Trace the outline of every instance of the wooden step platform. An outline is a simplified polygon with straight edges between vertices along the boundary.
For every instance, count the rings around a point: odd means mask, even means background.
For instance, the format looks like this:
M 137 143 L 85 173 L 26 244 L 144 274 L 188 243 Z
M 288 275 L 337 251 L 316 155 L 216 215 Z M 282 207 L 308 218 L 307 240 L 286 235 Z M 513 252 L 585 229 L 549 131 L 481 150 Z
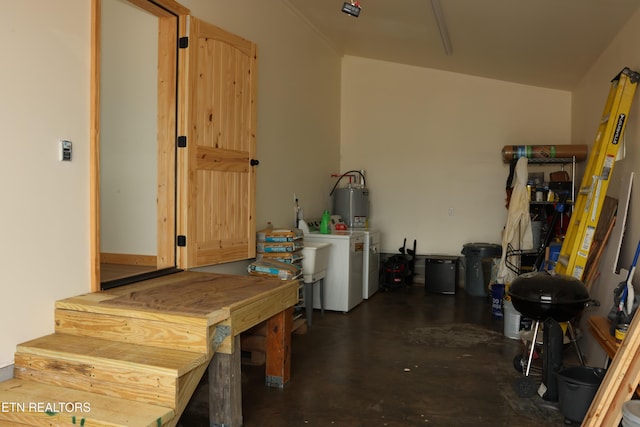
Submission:
M 173 313 L 169 311 L 155 310 L 143 307 L 129 306 L 117 304 L 124 299 L 110 293 L 93 293 L 70 298 L 56 302 L 55 319 L 55 332 L 81 336 L 94 337 L 129 343 L 135 343 L 164 349 L 170 341 L 172 348 L 186 351 L 206 353 L 210 351 L 210 326 L 228 318 L 228 310 L 219 310 L 209 315 L 195 314 L 186 315 Z
M 55 333 L 18 345 L 15 357 L 14 379 L 0 383 L 0 427 L 48 426 L 126 427 L 175 427 L 190 398 L 208 367 L 210 378 L 210 425 L 241 426 L 240 333 L 263 322 L 267 325 L 265 385 L 283 387 L 290 377 L 290 337 L 293 306 L 297 303 L 298 283 L 263 278 L 190 272 L 181 272 L 105 291 L 77 296 L 55 302 Z
M 13 379 L 0 383 L 0 401 L 3 406 L 0 412 L 0 426 L 11 425 L 16 423 L 30 426 L 47 427 L 53 426 L 118 427 L 138 426 L 155 427 L 169 425 L 175 414 L 172 408 L 135 402 L 126 399 L 122 399 L 56 386 L 17 379 Z
M 129 399 L 140 402 L 173 407 L 178 406 L 182 377 L 207 362 L 207 354 L 180 351 L 112 341 L 90 337 L 84 337 L 62 334 L 53 334 L 18 345 L 15 360 L 15 377 L 48 384 L 75 388 L 80 390 Z

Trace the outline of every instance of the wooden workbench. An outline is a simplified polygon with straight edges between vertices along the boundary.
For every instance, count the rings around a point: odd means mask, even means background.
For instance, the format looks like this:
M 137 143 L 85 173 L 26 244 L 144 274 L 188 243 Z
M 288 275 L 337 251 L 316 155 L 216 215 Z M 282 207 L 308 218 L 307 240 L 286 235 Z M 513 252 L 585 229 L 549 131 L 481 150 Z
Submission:
M 593 336 L 606 353 L 609 358 L 612 360 L 618 350 L 619 346 L 616 342 L 615 338 L 611 335 L 610 331 L 611 323 L 606 317 L 598 316 L 592 316 L 588 319 L 588 323 Z
M 611 323 L 608 318 L 600 316 L 592 316 L 588 319 L 588 323 L 593 336 L 603 349 L 609 358 L 609 359 L 613 360 L 613 359 L 620 347 L 620 346 L 610 332 Z M 640 386 L 636 388 L 636 395 L 640 398 Z

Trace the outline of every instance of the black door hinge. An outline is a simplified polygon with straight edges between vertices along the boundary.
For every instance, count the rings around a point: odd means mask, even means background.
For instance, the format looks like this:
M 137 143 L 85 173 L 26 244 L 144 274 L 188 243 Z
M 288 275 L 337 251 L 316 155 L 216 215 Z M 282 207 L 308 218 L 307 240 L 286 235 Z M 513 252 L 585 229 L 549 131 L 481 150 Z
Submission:
M 178 136 L 177 139 L 177 146 L 181 148 L 185 148 L 187 145 L 187 137 L 185 136 Z
M 182 247 L 186 247 L 186 236 L 184 235 L 178 235 L 177 238 L 177 246 Z
M 179 42 L 178 44 L 179 48 L 183 49 L 188 47 L 189 42 L 189 38 L 187 37 L 181 37 L 180 39 L 179 37 Z

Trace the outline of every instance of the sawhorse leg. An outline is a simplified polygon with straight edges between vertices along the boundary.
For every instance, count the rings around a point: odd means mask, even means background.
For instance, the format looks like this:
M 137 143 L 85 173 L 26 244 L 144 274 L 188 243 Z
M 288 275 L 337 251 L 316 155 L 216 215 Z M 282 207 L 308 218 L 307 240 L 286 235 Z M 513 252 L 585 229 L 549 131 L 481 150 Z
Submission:
M 212 427 L 222 426 L 227 427 L 238 427 L 242 426 L 242 411 L 241 368 L 241 353 L 240 334 L 233 339 L 233 350 L 230 354 L 218 353 L 214 354 L 208 368 L 209 396 L 209 425 Z
M 290 379 L 290 373 L 291 363 L 290 359 L 291 351 L 291 334 L 293 322 L 293 307 L 290 307 L 267 320 L 266 353 L 266 378 L 265 382 L 267 386 L 282 388 Z
M 228 354 L 222 353 L 215 353 L 208 367 L 209 393 L 209 423 L 211 427 L 242 427 L 241 348 L 240 335 L 236 335 L 233 339 L 232 353 Z M 267 386 L 282 388 L 290 379 L 291 334 L 293 321 L 293 306 L 267 320 L 266 359 L 266 378 L 265 382 Z

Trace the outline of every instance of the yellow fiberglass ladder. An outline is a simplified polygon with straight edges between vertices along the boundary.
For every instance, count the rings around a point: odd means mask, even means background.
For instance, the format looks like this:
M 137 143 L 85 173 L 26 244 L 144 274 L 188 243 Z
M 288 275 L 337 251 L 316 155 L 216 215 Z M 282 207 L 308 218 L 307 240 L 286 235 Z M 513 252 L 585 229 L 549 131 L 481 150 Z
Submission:
M 576 199 L 574 209 L 555 269 L 556 273 L 569 275 L 581 280 L 585 268 L 613 169 L 637 85 L 640 78 L 640 73 L 625 68 L 611 81 L 611 88 L 606 103 L 603 114 Z

